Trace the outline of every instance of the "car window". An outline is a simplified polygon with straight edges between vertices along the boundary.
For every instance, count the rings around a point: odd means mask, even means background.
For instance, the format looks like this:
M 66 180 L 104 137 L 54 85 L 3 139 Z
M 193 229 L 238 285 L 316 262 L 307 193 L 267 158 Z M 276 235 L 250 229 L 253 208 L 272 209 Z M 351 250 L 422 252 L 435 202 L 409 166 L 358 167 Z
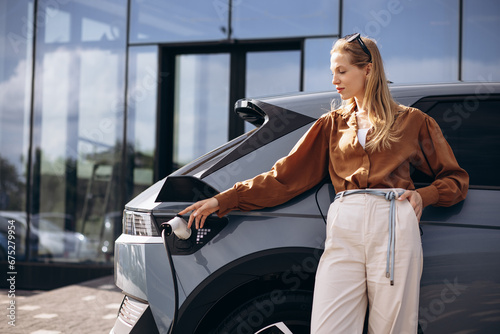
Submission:
M 437 121 L 440 126 L 445 137 L 451 146 L 460 165 L 469 173 L 471 187 L 500 187 L 500 174 L 497 169 L 500 164 L 500 133 L 499 129 L 500 119 L 500 97 L 468 96 L 459 99 L 455 97 L 436 100 L 419 101 L 420 106 L 428 106 L 427 113 Z M 415 183 L 427 183 L 424 177 L 416 173 L 412 177 Z

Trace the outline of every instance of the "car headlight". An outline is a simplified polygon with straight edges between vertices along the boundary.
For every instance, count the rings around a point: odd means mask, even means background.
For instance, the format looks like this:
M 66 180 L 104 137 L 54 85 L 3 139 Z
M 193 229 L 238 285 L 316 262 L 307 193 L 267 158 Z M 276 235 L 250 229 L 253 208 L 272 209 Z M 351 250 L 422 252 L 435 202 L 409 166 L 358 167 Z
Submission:
M 159 233 L 154 221 L 150 213 L 146 213 L 138 212 L 134 211 L 124 210 L 123 219 L 123 233 L 125 234 L 141 236 L 159 236 Z

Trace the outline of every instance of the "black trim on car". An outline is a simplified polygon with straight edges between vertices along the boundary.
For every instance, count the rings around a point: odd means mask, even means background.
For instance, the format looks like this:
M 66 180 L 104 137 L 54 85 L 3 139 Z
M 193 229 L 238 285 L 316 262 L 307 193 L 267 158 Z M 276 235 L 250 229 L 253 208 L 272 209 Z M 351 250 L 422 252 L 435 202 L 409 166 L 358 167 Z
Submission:
M 168 176 L 165 181 L 155 201 L 156 202 L 194 202 L 212 197 L 218 194 L 220 192 L 205 182 L 193 176 L 187 175 L 182 175 L 180 176 Z

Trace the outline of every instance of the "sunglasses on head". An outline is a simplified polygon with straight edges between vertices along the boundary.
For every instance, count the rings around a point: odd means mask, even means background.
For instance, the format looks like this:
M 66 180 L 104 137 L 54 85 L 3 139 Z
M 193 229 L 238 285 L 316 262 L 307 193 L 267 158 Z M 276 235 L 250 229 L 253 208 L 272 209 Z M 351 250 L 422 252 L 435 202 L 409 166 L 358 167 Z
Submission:
M 345 40 L 350 43 L 356 40 L 358 41 L 361 47 L 365 53 L 369 56 L 369 61 L 368 61 L 370 64 L 372 60 L 372 56 L 369 50 L 363 41 L 362 41 L 361 37 L 359 33 L 355 33 L 355 34 L 348 35 L 344 37 Z

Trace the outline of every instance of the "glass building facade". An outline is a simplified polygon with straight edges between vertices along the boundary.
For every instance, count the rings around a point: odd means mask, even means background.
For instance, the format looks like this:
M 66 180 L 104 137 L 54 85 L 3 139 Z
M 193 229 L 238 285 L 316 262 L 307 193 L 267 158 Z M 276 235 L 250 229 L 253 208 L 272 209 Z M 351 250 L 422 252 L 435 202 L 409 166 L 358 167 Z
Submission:
M 121 212 L 125 203 L 153 183 L 179 167 L 250 129 L 231 110 L 238 98 L 332 89 L 328 52 L 337 38 L 355 32 L 375 38 L 382 53 L 388 78 L 396 84 L 468 81 L 500 81 L 500 3 L 495 0 L 393 0 L 381 1 L 359 0 L 187 0 L 0 0 L 0 262 L 9 262 L 7 225 L 15 223 L 15 261 L 26 287 L 50 286 L 39 277 L 48 277 L 46 281 L 56 280 L 62 284 L 112 271 L 113 242 L 121 228 Z

